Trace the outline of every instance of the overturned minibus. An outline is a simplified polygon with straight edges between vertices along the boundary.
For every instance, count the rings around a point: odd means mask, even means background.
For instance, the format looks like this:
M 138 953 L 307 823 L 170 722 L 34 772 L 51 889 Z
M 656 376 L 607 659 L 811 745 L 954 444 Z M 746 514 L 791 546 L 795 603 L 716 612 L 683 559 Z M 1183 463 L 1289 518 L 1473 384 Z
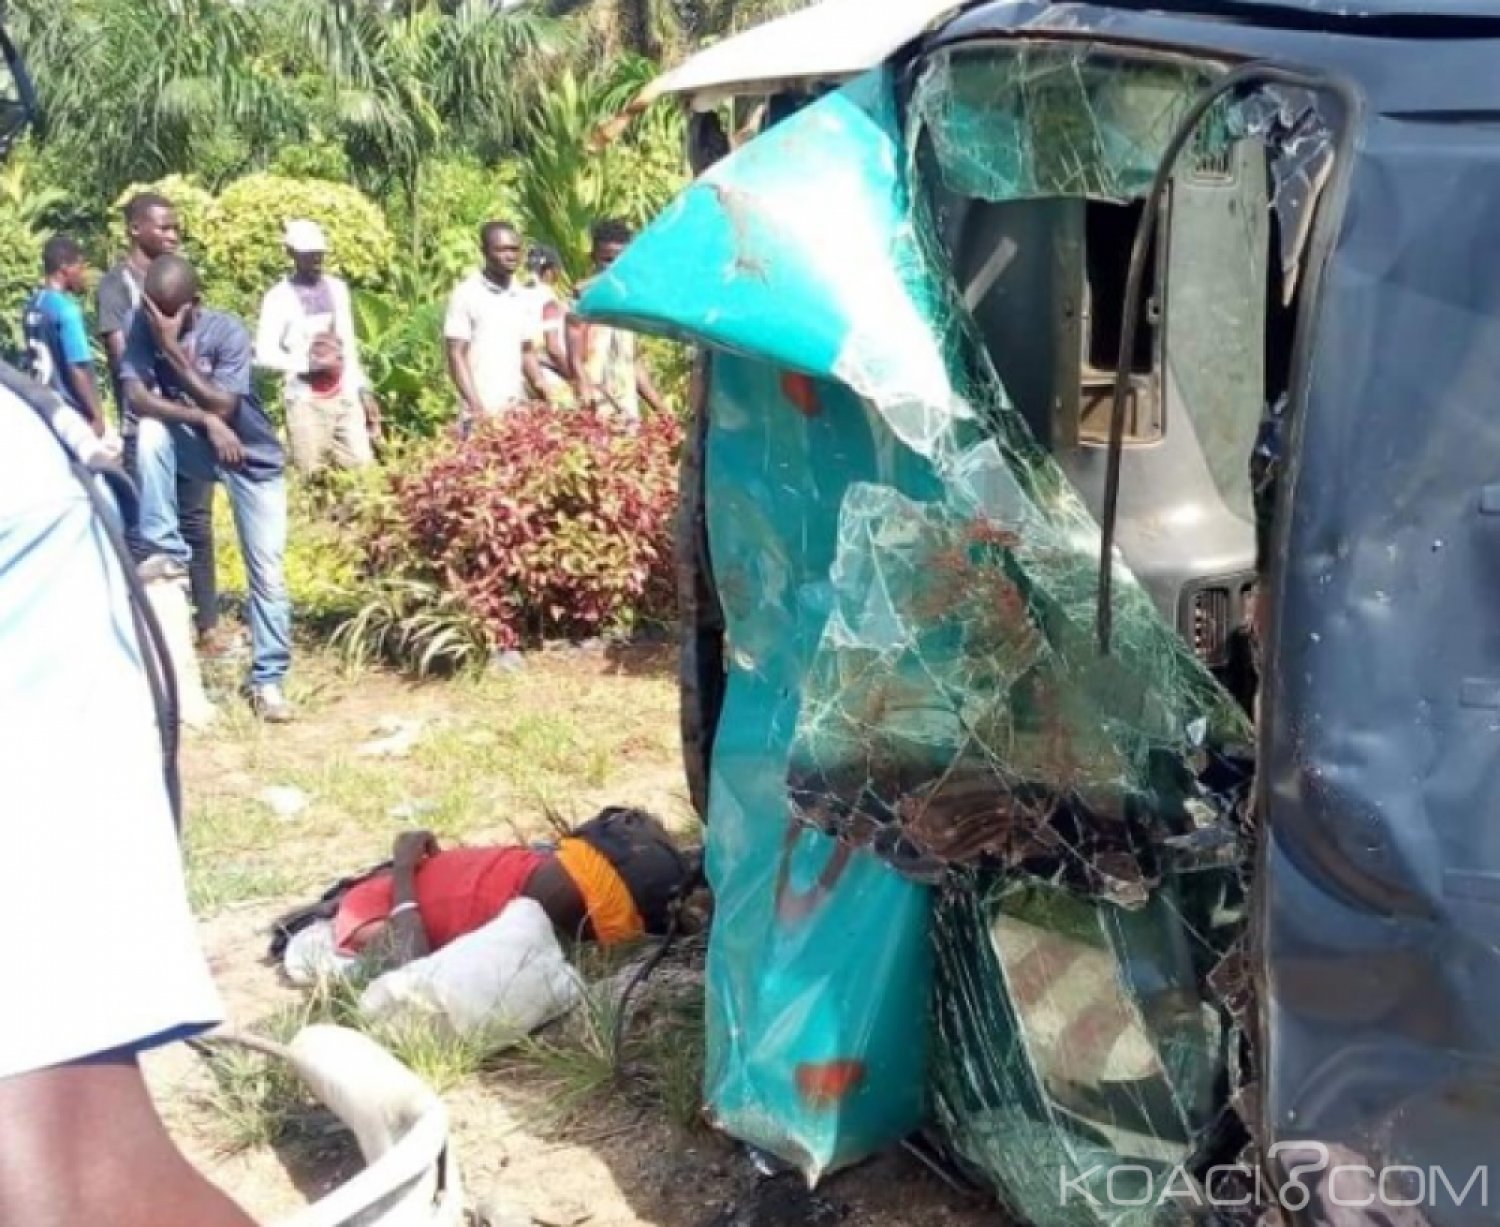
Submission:
M 1481 600 L 1500 540 L 1500 252 L 1489 238 L 1500 202 L 1500 4 L 1364 0 L 1165 0 L 1151 5 L 1006 2 L 893 4 L 832 0 L 710 50 L 661 83 L 693 104 L 697 180 L 584 296 L 584 313 L 704 347 L 684 490 L 685 732 L 718 903 L 709 964 L 709 1107 L 723 1127 L 816 1177 L 926 1126 L 1024 1222 L 1098 1224 L 1255 1221 L 1467 1224 L 1493 1221 L 1488 1163 L 1500 1110 L 1491 991 L 1500 991 L 1500 862 L 1486 814 L 1500 757 L 1500 639 Z

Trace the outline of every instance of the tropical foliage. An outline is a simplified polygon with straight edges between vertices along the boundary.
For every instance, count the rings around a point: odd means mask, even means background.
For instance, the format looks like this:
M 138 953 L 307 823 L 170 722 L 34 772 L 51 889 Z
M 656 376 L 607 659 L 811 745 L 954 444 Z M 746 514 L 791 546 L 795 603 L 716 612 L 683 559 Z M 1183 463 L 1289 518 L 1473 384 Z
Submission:
M 280 226 L 292 216 L 317 219 L 331 235 L 330 263 L 352 282 L 364 364 L 383 404 L 389 439 L 379 495 L 332 525 L 309 504 L 297 512 L 329 531 L 296 533 L 307 545 L 290 567 L 300 606 L 344 625 L 351 654 L 399 655 L 428 668 L 476 664 L 492 649 L 550 634 L 592 634 L 664 612 L 670 604 L 668 526 L 675 475 L 676 421 L 648 421 L 640 432 L 538 410 L 486 431 L 460 450 L 444 438 L 453 414 L 440 333 L 445 299 L 455 283 L 478 263 L 478 227 L 502 217 L 561 253 L 570 283 L 587 276 L 589 225 L 604 215 L 644 224 L 684 183 L 682 114 L 674 105 L 629 106 L 666 63 L 721 35 L 807 0 L 9 0 L 5 21 L 36 77 L 42 114 L 34 136 L 0 173 L 0 346 L 18 347 L 20 302 L 35 283 L 45 236 L 63 229 L 83 239 L 97 267 L 119 257 L 123 240 L 120 210 L 128 197 L 148 184 L 174 201 L 210 302 L 249 315 L 285 265 Z M 643 348 L 661 386 L 681 396 L 687 368 L 680 349 L 655 342 Z
M 289 216 L 318 221 L 329 238 L 331 268 L 357 287 L 377 287 L 388 279 L 393 261 L 393 240 L 384 215 L 378 206 L 356 188 L 346 184 L 256 174 L 236 181 L 219 195 L 207 213 L 198 238 L 206 271 L 223 307 L 246 316 L 253 315 L 265 290 L 287 271 L 282 225 Z

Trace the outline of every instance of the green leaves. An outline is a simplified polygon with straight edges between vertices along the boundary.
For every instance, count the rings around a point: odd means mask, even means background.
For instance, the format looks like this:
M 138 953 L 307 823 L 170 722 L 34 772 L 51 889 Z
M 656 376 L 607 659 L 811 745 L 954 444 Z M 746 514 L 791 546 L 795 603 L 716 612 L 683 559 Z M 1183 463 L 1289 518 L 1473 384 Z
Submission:
M 525 152 L 518 162 L 517 197 L 531 234 L 558 249 L 570 276 L 576 281 L 588 275 L 590 225 L 601 217 L 619 216 L 641 225 L 684 186 L 682 117 L 675 108 L 659 108 L 636 120 L 622 137 L 598 149 L 600 127 L 620 114 L 654 74 L 656 68 L 647 61 L 629 57 L 582 77 L 569 70 L 558 74 L 533 109 L 528 122 Z
M 258 7 L 223 3 L 219 0 L 72 0 L 68 3 L 23 0 L 12 7 L 16 36 L 33 69 L 41 97 L 44 137 L 71 150 L 80 174 L 96 177 L 110 195 L 131 180 L 145 180 L 176 171 L 199 169 L 208 149 L 224 149 L 227 134 L 247 152 L 298 130 L 298 103 L 287 81 L 258 60 L 263 18 Z

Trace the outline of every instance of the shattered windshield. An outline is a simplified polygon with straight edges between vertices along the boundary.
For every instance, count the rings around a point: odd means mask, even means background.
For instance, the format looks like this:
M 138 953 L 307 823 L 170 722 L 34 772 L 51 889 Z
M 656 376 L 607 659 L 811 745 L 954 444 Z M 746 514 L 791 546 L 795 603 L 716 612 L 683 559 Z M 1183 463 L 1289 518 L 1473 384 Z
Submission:
M 891 73 L 879 71 L 791 116 L 705 174 L 584 298 L 584 312 L 716 348 L 708 394 L 706 521 L 730 668 L 710 787 L 709 864 L 722 914 L 710 967 L 710 1097 L 721 1124 L 818 1175 L 918 1126 L 928 1095 L 951 1143 L 1025 1218 L 1042 1223 L 1155 1223 L 1156 1209 L 1112 1210 L 1086 1196 L 1060 1215 L 1057 1189 L 1109 1156 L 1162 1173 L 1220 1152 L 1227 1090 L 1249 1082 L 1242 1024 L 1219 990 L 1244 927 L 1250 718 L 1228 682 L 1211 604 L 1186 579 L 1221 582 L 1231 604 L 1255 578 L 1247 464 L 1272 390 L 1262 344 L 1283 288 L 1267 201 L 1294 177 L 1263 136 L 1301 108 L 1212 110 L 1172 186 L 1126 376 L 1134 414 L 1114 583 L 1114 651 L 1101 656 L 1094 634 L 1102 504 L 1099 391 L 1119 374 L 1124 272 L 1143 196 L 1174 132 L 1218 67 L 1034 42 L 940 52 L 925 63 L 902 112 Z M 809 1094 L 801 1070 L 849 1072 L 837 1104 Z

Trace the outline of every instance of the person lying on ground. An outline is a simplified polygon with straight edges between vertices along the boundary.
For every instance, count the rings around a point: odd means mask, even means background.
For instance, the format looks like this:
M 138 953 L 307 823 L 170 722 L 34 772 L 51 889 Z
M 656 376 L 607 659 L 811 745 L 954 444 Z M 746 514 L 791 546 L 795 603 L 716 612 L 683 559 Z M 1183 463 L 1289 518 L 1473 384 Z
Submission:
M 332 945 L 338 958 L 358 961 L 371 969 L 388 970 L 424 957 L 494 921 L 515 899 L 530 898 L 542 907 L 561 937 L 610 945 L 668 932 L 674 912 L 699 875 L 697 854 L 679 850 L 659 820 L 641 811 L 610 808 L 564 837 L 554 851 L 507 845 L 443 850 L 429 831 L 405 832 L 396 840 L 392 864 L 334 890 L 320 904 L 282 919 L 275 928 L 287 938 L 320 919 L 332 924 Z

